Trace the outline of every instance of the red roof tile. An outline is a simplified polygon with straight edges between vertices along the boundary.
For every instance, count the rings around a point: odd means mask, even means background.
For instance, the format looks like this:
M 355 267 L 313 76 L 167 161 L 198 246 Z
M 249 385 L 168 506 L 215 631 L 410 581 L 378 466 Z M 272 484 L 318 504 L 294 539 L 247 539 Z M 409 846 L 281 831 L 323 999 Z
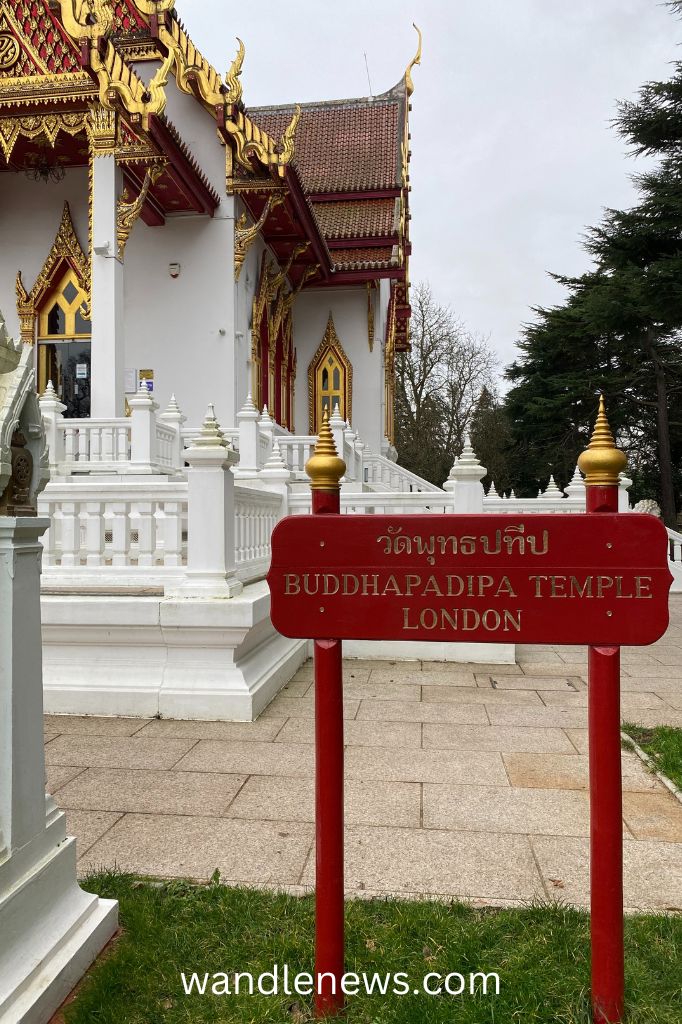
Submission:
M 394 198 L 313 203 L 313 209 L 322 233 L 328 239 L 340 239 L 382 237 L 397 234 L 399 225 L 397 219 L 396 202 Z
M 375 270 L 397 268 L 399 264 L 398 246 L 385 246 L 381 247 L 375 247 L 340 249 L 332 250 L 332 255 L 335 270 Z
M 301 105 L 301 118 L 296 131 L 294 157 L 306 190 L 311 193 L 369 191 L 399 188 L 402 184 L 401 145 L 403 136 L 406 96 L 402 82 L 393 90 L 378 97 L 305 104 Z M 249 116 L 272 137 L 278 139 L 293 116 L 294 106 L 250 108 Z

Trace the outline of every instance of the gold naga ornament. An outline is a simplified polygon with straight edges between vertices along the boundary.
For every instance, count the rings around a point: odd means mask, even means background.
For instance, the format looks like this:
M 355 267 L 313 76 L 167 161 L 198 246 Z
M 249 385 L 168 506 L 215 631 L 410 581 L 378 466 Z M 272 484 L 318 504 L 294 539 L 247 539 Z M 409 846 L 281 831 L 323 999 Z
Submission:
M 618 485 L 620 475 L 625 469 L 627 465 L 627 458 L 624 452 L 617 448 L 606 414 L 604 397 L 600 394 L 599 403 L 599 410 L 593 433 L 587 449 L 579 456 L 578 466 L 585 476 L 585 486 L 609 486 Z

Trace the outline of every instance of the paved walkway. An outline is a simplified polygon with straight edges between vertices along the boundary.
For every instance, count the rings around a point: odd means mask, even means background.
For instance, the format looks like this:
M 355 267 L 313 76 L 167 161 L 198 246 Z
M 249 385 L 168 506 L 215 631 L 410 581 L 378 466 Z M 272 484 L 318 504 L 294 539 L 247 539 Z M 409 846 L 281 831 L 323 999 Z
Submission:
M 560 898 L 582 906 L 588 901 L 587 699 L 585 651 L 576 648 L 520 647 L 516 667 L 349 661 L 345 665 L 347 768 L 347 884 L 349 893 L 452 896 L 487 904 L 514 904 L 534 898 Z M 81 870 L 114 866 L 141 873 L 207 879 L 218 867 L 225 882 L 277 886 L 301 893 L 314 882 L 313 823 L 313 724 L 312 665 L 309 661 L 255 724 L 244 724 L 54 717 L 46 718 L 48 786 L 77 836 Z M 682 909 L 682 807 L 630 752 L 624 752 L 625 905 L 631 909 Z M 682 597 L 672 598 L 670 631 L 654 648 L 623 650 L 623 719 L 647 725 L 682 725 Z

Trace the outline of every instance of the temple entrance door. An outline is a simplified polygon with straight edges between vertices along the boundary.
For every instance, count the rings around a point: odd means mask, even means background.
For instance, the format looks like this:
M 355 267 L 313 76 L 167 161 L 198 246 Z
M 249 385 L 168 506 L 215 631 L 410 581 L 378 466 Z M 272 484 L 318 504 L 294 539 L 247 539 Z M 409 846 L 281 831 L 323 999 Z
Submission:
M 64 414 L 65 418 L 84 418 L 90 416 L 91 398 L 91 341 L 83 339 L 39 343 L 39 382 L 40 394 L 44 393 L 47 383 L 51 381 L 60 400 L 66 407 Z

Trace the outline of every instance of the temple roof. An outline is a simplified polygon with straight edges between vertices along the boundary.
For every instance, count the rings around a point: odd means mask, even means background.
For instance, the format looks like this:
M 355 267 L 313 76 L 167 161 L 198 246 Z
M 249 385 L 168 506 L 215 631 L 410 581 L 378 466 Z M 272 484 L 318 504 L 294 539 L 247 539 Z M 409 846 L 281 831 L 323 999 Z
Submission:
M 301 104 L 301 117 L 297 128 L 295 160 L 307 191 L 312 194 L 344 192 L 360 192 L 399 189 L 402 184 L 403 173 L 401 153 L 405 115 L 406 93 L 402 79 L 400 85 L 381 96 Z M 273 137 L 278 138 L 294 112 L 293 105 L 249 108 L 249 116 Z

